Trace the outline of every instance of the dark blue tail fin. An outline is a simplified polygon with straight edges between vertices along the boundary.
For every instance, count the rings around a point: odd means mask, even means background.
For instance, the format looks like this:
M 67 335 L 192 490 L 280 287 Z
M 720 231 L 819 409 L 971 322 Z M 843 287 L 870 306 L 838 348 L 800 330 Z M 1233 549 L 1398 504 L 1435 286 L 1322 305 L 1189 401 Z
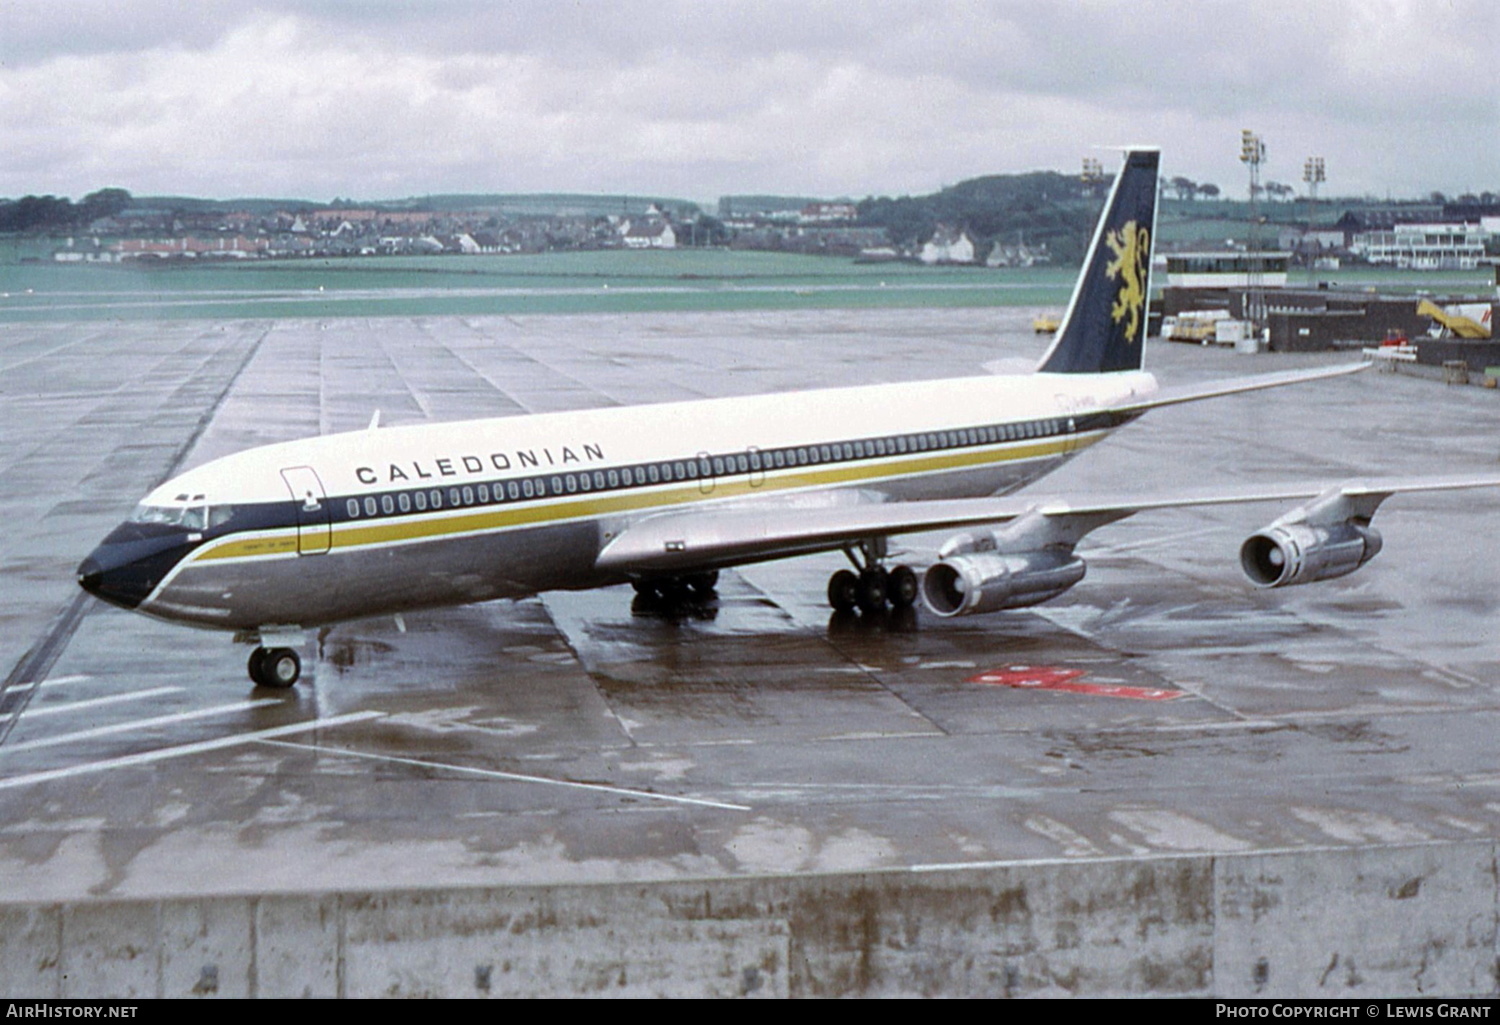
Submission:
M 1134 148 L 1128 151 L 1097 226 L 1069 306 L 1056 339 L 1037 368 L 1040 373 L 1093 373 L 1141 369 L 1150 295 L 1150 271 L 1154 238 L 1159 151 Z

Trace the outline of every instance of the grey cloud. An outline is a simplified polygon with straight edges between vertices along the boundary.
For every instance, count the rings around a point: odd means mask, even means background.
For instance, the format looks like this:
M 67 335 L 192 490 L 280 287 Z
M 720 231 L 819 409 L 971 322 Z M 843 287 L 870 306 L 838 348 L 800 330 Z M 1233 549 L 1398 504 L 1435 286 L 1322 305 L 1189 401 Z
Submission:
M 1325 153 L 1334 189 L 1495 187 L 1500 175 L 1500 116 L 1487 81 L 1495 16 L 1487 0 L 1380 0 L 1224 2 L 821 2 L 630 0 L 615 3 L 278 0 L 197 3 L 0 0 L 0 126 L 11 148 L 0 191 L 97 188 L 101 167 L 141 175 L 127 186 L 246 192 L 261 186 L 360 195 L 475 188 L 671 191 L 707 199 L 722 191 L 779 190 L 853 194 L 925 190 L 972 174 L 1075 164 L 1094 142 L 1153 141 L 1166 145 L 1172 171 L 1234 187 L 1239 128 L 1258 129 L 1271 145 L 1270 178 L 1296 181 L 1303 155 Z

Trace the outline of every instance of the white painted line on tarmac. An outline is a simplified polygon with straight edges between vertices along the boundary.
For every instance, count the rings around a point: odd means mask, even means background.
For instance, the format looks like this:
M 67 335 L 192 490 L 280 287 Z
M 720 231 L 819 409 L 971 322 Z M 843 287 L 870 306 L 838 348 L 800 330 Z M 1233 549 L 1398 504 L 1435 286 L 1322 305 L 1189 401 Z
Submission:
M 32 773 L 0 780 L 0 790 L 9 789 L 91 773 L 129 767 L 246 744 L 251 742 L 383 717 L 385 713 L 374 711 L 366 711 L 327 718 L 311 720 L 286 726 L 161 749 L 75 766 Z
M 44 686 L 51 687 L 74 683 L 82 682 L 92 679 L 90 675 L 80 674 L 76 674 L 55 678 L 48 678 L 19 681 L 7 688 L 7 693 L 28 690 L 34 690 Z
M 1084 553 L 1096 558 L 1100 558 L 1124 554 L 1128 555 L 1160 548 L 1175 546 L 1184 541 L 1194 540 L 1217 532 L 1219 528 L 1215 527 L 1192 529 L 1164 535 L 1155 535 L 1147 539 L 1104 545 L 1080 545 Z
M 543 784 L 608 793 L 614 795 L 739 811 L 752 811 L 752 807 L 709 800 L 663 794 L 601 784 L 586 783 L 513 773 L 344 749 L 335 749 L 278 741 L 267 741 L 277 746 L 311 750 L 326 754 L 340 754 L 358 758 L 403 764 L 430 769 L 462 773 L 516 782 Z
M 991 869 L 1017 866 L 1020 860 L 987 860 L 982 861 L 947 863 L 921 863 L 908 866 L 907 871 L 914 873 L 940 873 L 976 869 Z M 1069 863 L 1083 859 L 1079 858 L 1068 858 L 1066 859 L 1052 859 L 1028 860 L 1024 862 L 1029 866 L 1034 864 Z
M 186 688 L 176 686 L 165 686 L 136 692 L 113 695 L 66 704 L 39 708 L 27 708 L 22 717 L 24 721 L 86 709 L 146 699 L 167 694 L 180 693 Z
M 833 742 L 842 741 L 892 740 L 897 739 L 928 739 L 941 738 L 949 735 L 935 725 L 931 730 L 915 731 L 864 731 L 851 733 L 814 736 L 812 740 Z
M 87 730 L 47 737 L 0 747 L 0 754 L 49 747 L 160 726 L 284 703 L 279 698 L 263 698 L 150 718 L 116 723 Z
M 91 675 L 83 674 L 74 674 L 53 678 L 49 678 L 38 681 L 30 686 L 57 686 L 86 681 L 92 679 Z

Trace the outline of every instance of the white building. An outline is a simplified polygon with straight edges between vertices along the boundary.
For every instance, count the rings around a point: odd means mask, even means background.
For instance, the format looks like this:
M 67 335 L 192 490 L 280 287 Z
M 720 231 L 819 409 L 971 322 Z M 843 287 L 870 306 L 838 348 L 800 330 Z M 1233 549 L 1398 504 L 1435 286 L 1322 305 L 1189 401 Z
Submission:
M 668 221 L 656 218 L 650 218 L 639 222 L 626 222 L 623 232 L 623 239 L 627 248 L 638 249 L 652 248 L 675 249 L 677 244 L 676 232 Z
M 831 224 L 852 222 L 858 218 L 858 208 L 853 202 L 814 202 L 803 208 L 798 215 L 799 224 Z
M 992 268 L 1025 268 L 1050 261 L 1046 245 L 1029 246 L 1024 243 L 1009 245 L 996 241 L 985 260 L 985 265 Z
M 1199 288 L 1214 289 L 1260 287 L 1284 287 L 1287 282 L 1290 253 L 1282 251 L 1248 253 L 1244 251 L 1169 252 L 1164 259 L 1169 287 L 1178 288 Z
M 922 263 L 930 265 L 943 263 L 972 264 L 976 261 L 977 250 L 973 240 L 965 230 L 954 235 L 951 229 L 939 227 L 933 237 L 923 245 L 918 257 Z
M 1354 236 L 1350 249 L 1371 263 L 1390 265 L 1406 269 L 1475 269 L 1484 255 L 1485 230 L 1478 224 L 1397 224 L 1390 230 L 1369 232 Z

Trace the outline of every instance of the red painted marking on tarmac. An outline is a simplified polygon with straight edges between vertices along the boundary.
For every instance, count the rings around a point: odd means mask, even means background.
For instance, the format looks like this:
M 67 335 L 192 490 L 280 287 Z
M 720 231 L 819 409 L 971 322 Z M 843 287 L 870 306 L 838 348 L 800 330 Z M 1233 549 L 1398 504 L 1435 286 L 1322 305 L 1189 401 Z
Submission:
M 1009 665 L 983 672 L 968 678 L 965 682 L 970 683 L 1086 694 L 1141 700 L 1170 700 L 1183 696 L 1185 692 L 1175 690 L 1080 682 L 1086 671 L 1053 666 Z
M 1047 666 L 1012 665 L 986 671 L 969 678 L 965 682 L 1017 687 L 1049 689 L 1084 676 L 1084 670 Z

